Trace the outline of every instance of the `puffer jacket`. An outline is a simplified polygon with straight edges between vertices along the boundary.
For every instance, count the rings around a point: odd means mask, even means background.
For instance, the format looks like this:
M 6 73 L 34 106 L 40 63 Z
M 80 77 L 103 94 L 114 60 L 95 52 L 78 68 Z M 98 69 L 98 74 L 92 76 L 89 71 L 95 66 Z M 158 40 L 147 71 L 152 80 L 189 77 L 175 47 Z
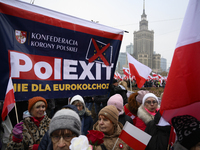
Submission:
M 103 139 L 104 141 L 104 143 L 103 143 L 105 146 L 107 150 L 112 150 L 114 145 L 122 130 L 123 126 L 119 121 L 117 127 L 115 130 L 114 134 L 112 135 L 105 135 Z M 118 139 L 118 141 L 114 149 L 115 150 L 132 150 L 132 148 L 131 148 L 125 143 L 120 139 Z M 99 127 L 98 122 L 96 122 L 93 127 L 94 130 L 98 130 L 99 132 Z M 97 150 L 102 150 L 101 146 L 97 146 L 96 149 Z M 121 148 L 119 147 L 122 146 Z
M 22 141 L 18 143 L 14 142 L 13 143 L 12 137 L 13 137 L 12 133 L 11 133 L 9 141 L 7 145 L 7 146 L 6 150 L 28 150 L 29 146 L 33 145 L 34 144 L 39 144 L 39 143 L 42 139 L 45 134 L 49 128 L 50 119 L 46 114 L 43 119 L 41 121 L 39 127 L 37 127 L 35 123 L 28 117 L 24 118 L 21 122 L 23 122 L 22 127 L 23 125 L 23 134 L 22 132 L 23 137 Z M 31 135 L 30 133 L 31 131 Z

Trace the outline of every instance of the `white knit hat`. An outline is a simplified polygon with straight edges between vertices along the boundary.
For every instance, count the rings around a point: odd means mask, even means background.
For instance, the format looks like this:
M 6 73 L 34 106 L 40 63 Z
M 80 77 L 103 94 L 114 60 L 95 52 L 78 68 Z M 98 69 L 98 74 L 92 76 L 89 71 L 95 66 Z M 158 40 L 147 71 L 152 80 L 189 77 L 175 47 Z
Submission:
M 73 102 L 77 100 L 81 102 L 81 104 L 82 102 L 85 109 L 85 105 L 83 97 L 79 95 L 75 95 L 74 98 L 73 96 L 70 102 L 71 106 Z
M 142 100 L 142 102 L 143 106 L 147 98 L 151 97 L 156 99 L 158 103 L 158 99 L 157 96 L 152 93 L 149 93 L 145 94 L 145 95 Z
M 79 136 L 81 133 L 81 123 L 79 115 L 73 110 L 69 109 L 62 109 L 58 111 L 57 111 L 53 117 L 50 122 L 49 129 L 49 134 L 52 135 L 50 134 L 56 130 L 62 129 L 66 129 L 70 130 Z

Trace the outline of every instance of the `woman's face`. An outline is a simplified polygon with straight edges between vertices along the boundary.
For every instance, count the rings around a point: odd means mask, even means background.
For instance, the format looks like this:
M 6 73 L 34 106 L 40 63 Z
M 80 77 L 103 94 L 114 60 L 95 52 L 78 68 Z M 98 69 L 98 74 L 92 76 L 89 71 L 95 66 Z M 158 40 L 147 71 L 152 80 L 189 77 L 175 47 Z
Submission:
M 77 107 L 78 111 L 79 111 L 83 110 L 83 106 L 82 102 L 81 102 L 77 100 L 78 101 L 74 101 L 73 104 L 74 105 Z
M 40 118 L 44 116 L 44 113 L 46 109 L 46 106 L 44 102 L 43 101 L 39 101 L 36 103 L 35 104 L 32 108 L 31 110 L 31 114 L 33 117 Z
M 158 103 L 156 99 L 152 97 L 148 97 L 150 98 L 147 98 L 144 104 L 144 108 L 145 107 L 151 112 L 155 112 L 158 106 Z
M 104 134 L 111 135 L 114 133 L 114 125 L 109 119 L 102 115 L 99 115 L 98 122 L 100 131 L 104 133 Z

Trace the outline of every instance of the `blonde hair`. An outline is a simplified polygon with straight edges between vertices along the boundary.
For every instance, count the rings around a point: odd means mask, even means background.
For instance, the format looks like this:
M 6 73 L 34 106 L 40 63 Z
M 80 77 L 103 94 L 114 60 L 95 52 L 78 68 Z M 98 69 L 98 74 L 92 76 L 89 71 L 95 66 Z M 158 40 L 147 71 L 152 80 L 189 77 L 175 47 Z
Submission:
M 125 81 L 121 81 L 120 80 L 119 85 L 122 85 L 127 91 L 128 87 L 127 89 L 127 83 Z

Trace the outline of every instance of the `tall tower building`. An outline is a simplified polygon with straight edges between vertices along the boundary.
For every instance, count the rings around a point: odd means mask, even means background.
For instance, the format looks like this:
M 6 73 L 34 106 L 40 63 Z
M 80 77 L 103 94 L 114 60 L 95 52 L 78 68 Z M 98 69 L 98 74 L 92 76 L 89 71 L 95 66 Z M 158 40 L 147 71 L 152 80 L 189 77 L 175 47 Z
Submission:
M 148 30 L 148 26 L 147 15 L 145 13 L 145 1 L 143 1 L 143 14 L 141 16 L 141 20 L 139 24 L 139 31 L 135 31 L 134 34 L 134 52 L 133 57 L 137 59 L 140 62 L 151 68 L 153 67 L 153 63 L 152 58 L 153 60 L 154 41 L 154 31 L 152 31 Z
M 143 12 L 141 16 L 141 20 L 139 23 L 139 31 L 135 31 L 134 34 L 134 50 L 133 57 L 139 61 L 140 62 L 149 67 L 155 72 L 161 72 L 160 64 L 160 60 L 161 56 L 160 54 L 154 54 L 154 31 L 152 30 L 148 30 L 148 25 L 147 16 L 145 13 L 145 0 L 143 0 Z
M 163 58 L 161 58 L 161 67 L 162 71 L 167 71 L 167 59 Z

